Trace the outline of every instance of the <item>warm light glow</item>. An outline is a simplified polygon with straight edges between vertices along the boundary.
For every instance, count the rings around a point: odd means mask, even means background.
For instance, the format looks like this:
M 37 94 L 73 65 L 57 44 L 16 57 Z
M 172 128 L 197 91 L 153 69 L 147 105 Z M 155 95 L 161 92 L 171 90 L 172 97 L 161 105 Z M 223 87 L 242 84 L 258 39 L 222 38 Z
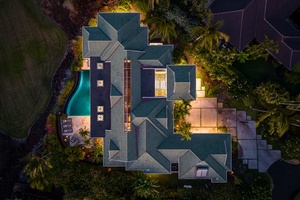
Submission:
M 97 106 L 97 112 L 100 112 L 98 113 L 103 112 L 104 112 L 104 107 L 102 106 Z
M 130 118 L 131 108 L 131 69 L 130 60 L 124 60 L 124 90 L 123 94 L 124 100 L 124 131 L 127 132 L 131 130 L 131 122 Z
M 97 87 L 103 87 L 104 85 L 104 81 L 102 80 L 97 80 Z
M 167 73 L 165 69 L 161 70 L 156 69 L 155 72 L 155 96 L 158 97 L 163 97 L 167 96 Z

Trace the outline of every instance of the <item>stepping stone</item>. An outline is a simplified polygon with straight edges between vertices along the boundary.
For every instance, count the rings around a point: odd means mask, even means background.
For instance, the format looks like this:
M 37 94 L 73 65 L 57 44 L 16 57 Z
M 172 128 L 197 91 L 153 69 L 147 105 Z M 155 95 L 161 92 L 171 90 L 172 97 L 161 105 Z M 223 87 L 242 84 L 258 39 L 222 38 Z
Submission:
M 272 149 L 272 145 L 268 144 L 270 145 L 267 145 L 267 149 L 271 149 L 270 150 Z
M 238 158 L 241 159 L 257 159 L 257 141 L 255 140 L 238 140 Z
M 237 138 L 240 139 L 256 139 L 256 131 L 255 122 L 253 121 L 249 121 L 246 123 L 237 122 Z
M 248 168 L 251 169 L 257 169 L 258 167 L 258 165 L 257 160 L 248 160 Z
M 281 151 L 279 150 L 258 150 L 258 168 L 259 172 L 266 172 L 268 169 L 273 163 L 281 158 Z
M 192 108 L 217 108 L 217 98 L 197 98 L 196 101 L 191 101 L 191 104 Z
M 263 138 L 262 137 L 261 135 L 257 135 L 257 137 L 256 137 L 258 140 Z
M 251 120 L 251 116 L 247 116 L 246 118 L 247 120 Z
M 268 149 L 267 145 L 267 141 L 265 140 L 257 140 L 257 143 L 258 149 Z
M 237 136 L 236 132 L 236 128 L 227 128 L 227 132 L 231 134 L 232 137 L 236 137 Z
M 190 131 L 194 134 L 209 133 L 218 133 L 217 130 L 217 128 L 215 127 L 204 127 L 206 128 L 200 127 L 192 127 Z
M 195 105 L 196 107 L 194 108 L 217 108 L 217 98 L 201 98 L 197 101 L 197 105 Z M 192 101 L 191 104 L 193 103 Z
M 200 127 L 200 121 L 201 117 L 200 112 L 201 114 L 201 109 L 197 108 L 192 108 L 190 111 L 190 115 L 186 116 L 186 118 L 185 118 L 188 123 L 189 121 L 192 125 L 192 127 Z
M 197 98 L 201 98 L 205 97 L 205 91 L 196 91 L 196 96 Z
M 227 127 L 236 127 L 236 109 L 232 108 L 227 109 L 225 108 L 223 109 L 218 109 L 218 127 L 226 126 Z
M 204 127 L 217 127 L 217 109 L 201 109 L 201 126 Z

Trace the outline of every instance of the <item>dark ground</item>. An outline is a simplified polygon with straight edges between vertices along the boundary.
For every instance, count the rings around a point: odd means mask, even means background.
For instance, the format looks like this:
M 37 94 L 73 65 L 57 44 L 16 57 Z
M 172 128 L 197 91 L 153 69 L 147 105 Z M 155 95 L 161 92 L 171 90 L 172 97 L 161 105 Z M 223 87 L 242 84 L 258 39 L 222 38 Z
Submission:
M 61 81 L 65 78 L 66 70 L 69 69 L 74 57 L 69 45 L 66 50 L 65 55 L 52 80 L 52 95 L 47 107 L 44 112 L 35 123 L 30 130 L 30 132 L 27 138 L 22 140 L 16 140 L 11 138 L 0 132 L 0 200 L 10 198 L 13 190 L 14 184 L 21 181 L 20 176 L 22 168 L 22 164 L 18 161 L 34 148 L 45 134 L 45 124 L 48 113 L 54 106 L 61 89 Z M 41 10 L 56 22 L 66 34 L 69 40 L 74 39 L 77 35 L 81 35 L 81 27 L 87 24 L 90 18 L 94 17 L 97 11 L 105 5 L 111 2 L 107 0 L 100 1 L 88 0 L 75 1 L 74 10 L 70 12 L 68 9 L 62 7 L 63 0 L 41 0 Z
M 272 199 L 275 200 L 293 200 L 295 196 L 299 191 L 300 193 L 300 165 L 298 165 L 290 164 L 282 160 L 280 160 L 272 164 L 268 170 L 268 174 L 271 176 L 274 186 L 272 193 Z

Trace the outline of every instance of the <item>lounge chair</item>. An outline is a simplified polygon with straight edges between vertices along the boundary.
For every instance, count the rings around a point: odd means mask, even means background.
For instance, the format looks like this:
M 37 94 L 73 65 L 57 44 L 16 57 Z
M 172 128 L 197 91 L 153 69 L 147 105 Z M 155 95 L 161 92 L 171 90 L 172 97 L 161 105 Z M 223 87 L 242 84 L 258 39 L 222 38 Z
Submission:
M 73 131 L 73 129 L 71 128 L 66 128 L 68 129 L 63 129 L 63 132 L 66 133 L 72 133 Z
M 72 128 L 72 124 L 70 123 L 65 123 L 65 125 L 64 123 L 62 127 L 65 128 Z
M 68 118 L 64 120 L 61 121 L 64 123 L 71 123 L 72 122 L 72 118 Z
M 77 137 L 73 135 L 71 138 L 70 142 L 73 143 L 74 143 L 79 140 L 78 139 Z

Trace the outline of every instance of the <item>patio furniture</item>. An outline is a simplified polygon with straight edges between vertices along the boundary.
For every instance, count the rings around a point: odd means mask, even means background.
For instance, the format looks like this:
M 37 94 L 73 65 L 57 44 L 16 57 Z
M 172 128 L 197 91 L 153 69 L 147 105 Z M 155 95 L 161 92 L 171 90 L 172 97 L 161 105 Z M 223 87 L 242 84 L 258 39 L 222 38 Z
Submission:
M 78 138 L 74 135 L 73 135 L 70 140 L 71 143 L 74 143 L 78 141 Z
M 65 128 L 72 128 L 72 124 L 71 123 L 67 123 L 62 125 L 64 129 Z
M 61 121 L 64 123 L 71 123 L 72 122 L 72 118 L 68 118 L 64 120 Z
M 63 132 L 66 133 L 72 133 L 73 131 L 73 129 L 71 128 L 66 128 L 68 129 L 63 129 Z

